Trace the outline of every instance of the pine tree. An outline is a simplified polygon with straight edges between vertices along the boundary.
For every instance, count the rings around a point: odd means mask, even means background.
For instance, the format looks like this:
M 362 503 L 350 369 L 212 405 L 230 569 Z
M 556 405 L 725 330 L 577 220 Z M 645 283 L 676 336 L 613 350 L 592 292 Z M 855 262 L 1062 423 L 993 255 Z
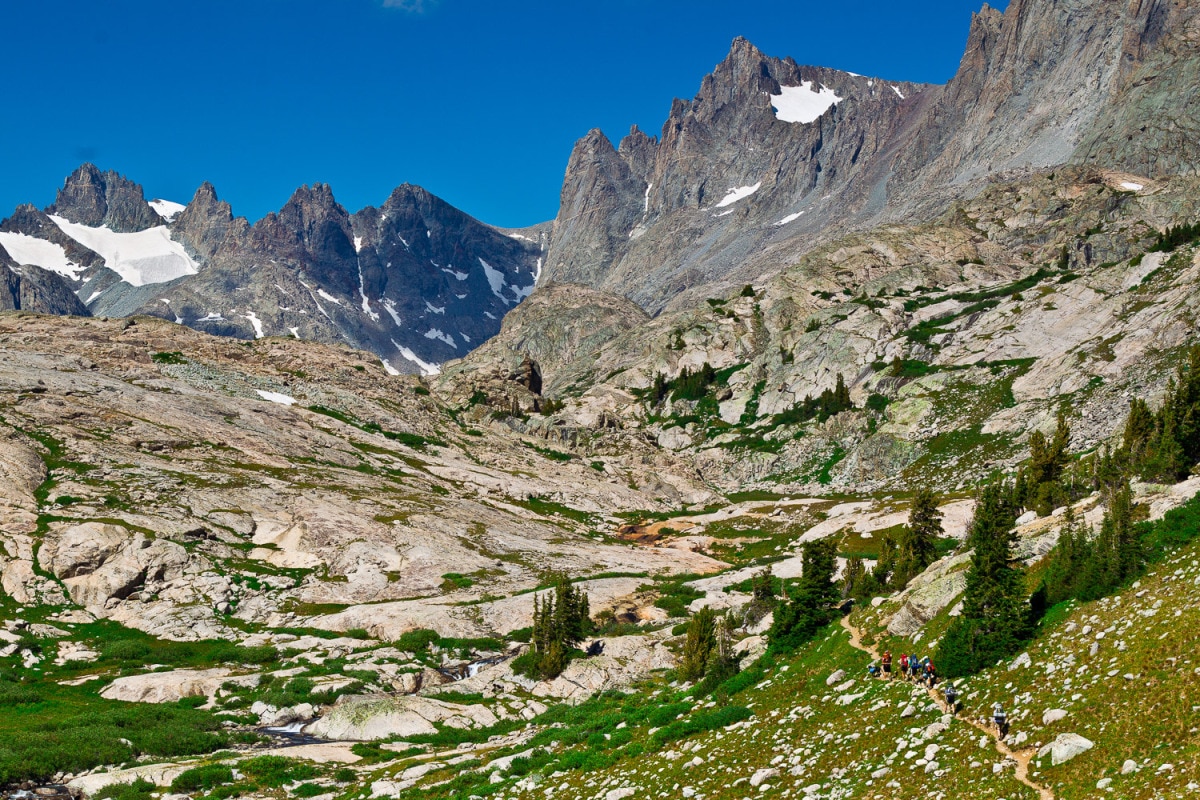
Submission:
M 916 495 L 911 509 L 907 528 L 901 533 L 897 547 L 895 573 L 893 584 L 899 588 L 905 585 L 914 577 L 922 572 L 936 559 L 936 541 L 944 532 L 941 522 L 943 517 L 937 505 L 936 497 L 927 489 L 922 489 Z
M 1034 509 L 1042 516 L 1049 515 L 1058 502 L 1067 500 L 1066 494 L 1061 484 L 1062 476 L 1069 459 L 1067 451 L 1070 438 L 1070 431 L 1064 413 L 1059 411 L 1054 436 L 1050 439 L 1036 429 L 1030 436 L 1030 457 L 1029 468 L 1024 474 L 1024 482 L 1019 477 L 1017 487 L 1018 501 L 1022 506 Z
M 707 606 L 700 609 L 688 623 L 687 636 L 679 672 L 680 678 L 686 681 L 695 681 L 704 676 L 717 644 L 716 619 L 714 611 Z
M 1024 595 L 1024 573 L 1012 564 L 1016 510 L 1013 501 L 1013 488 L 1003 483 L 986 486 L 979 496 L 967 543 L 973 550 L 961 614 L 949 628 L 939 644 L 937 660 L 947 677 L 959 677 L 976 672 L 1015 652 L 1029 633 L 1028 605 Z
M 1068 506 L 1064 520 L 1064 524 L 1057 543 L 1049 555 L 1047 568 L 1043 581 L 1046 591 L 1046 602 L 1049 607 L 1078 596 L 1088 567 L 1093 557 L 1091 545 L 1085 527 L 1075 515 L 1072 507 Z
M 875 581 L 881 586 L 887 586 L 895 567 L 896 559 L 896 543 L 891 535 L 886 533 L 881 536 L 879 555 L 873 574 Z
M 776 609 L 773 623 L 768 635 L 771 648 L 778 652 L 790 651 L 810 640 L 816 632 L 833 618 L 832 606 L 838 598 L 838 590 L 833 580 L 836 560 L 836 545 L 831 539 L 805 543 L 802 553 L 802 576 L 788 596 Z
M 847 598 L 857 596 L 857 591 L 866 575 L 864 560 L 860 557 L 852 557 L 847 559 L 845 569 L 843 574 L 841 591 L 842 597 Z
M 534 677 L 545 679 L 556 677 L 565 667 L 572 651 L 592 630 L 587 594 L 572 585 L 568 576 L 561 574 L 555 576 L 554 592 L 544 596 L 535 594 L 530 652 L 516 660 L 513 665 L 514 671 Z

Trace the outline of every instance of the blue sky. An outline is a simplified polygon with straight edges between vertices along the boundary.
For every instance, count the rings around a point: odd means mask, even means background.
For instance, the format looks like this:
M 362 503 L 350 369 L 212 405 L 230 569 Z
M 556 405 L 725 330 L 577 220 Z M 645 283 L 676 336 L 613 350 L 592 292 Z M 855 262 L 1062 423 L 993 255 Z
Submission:
M 660 130 L 674 96 L 690 98 L 736 36 L 744 35 L 768 54 L 898 80 L 946 82 L 955 72 L 978 0 L 811 2 L 807 0 L 612 0 L 595 4 L 560 0 L 58 0 L 10 3 L 4 14 L 4 58 L 8 66 L 0 131 L 0 218 L 22 201 L 47 206 L 64 177 L 85 160 L 122 173 L 145 186 L 147 195 L 186 203 L 203 180 L 210 180 L 238 214 L 255 220 L 280 207 L 300 184 L 326 181 L 349 210 L 382 203 L 400 182 L 419 184 L 488 223 L 518 227 L 554 217 L 565 164 L 574 141 L 596 126 L 616 140 L 635 123 L 653 135 Z

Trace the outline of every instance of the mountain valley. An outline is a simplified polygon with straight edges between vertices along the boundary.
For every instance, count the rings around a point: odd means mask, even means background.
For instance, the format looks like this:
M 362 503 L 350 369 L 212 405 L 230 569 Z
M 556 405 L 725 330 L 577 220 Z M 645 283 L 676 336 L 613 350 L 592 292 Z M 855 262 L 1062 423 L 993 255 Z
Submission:
M 516 231 L 486 226 L 415 185 L 402 185 L 379 207 L 347 212 L 324 183 L 300 188 L 281 210 L 251 224 L 203 184 L 187 205 L 151 199 L 131 180 L 86 164 L 69 177 L 51 207 L 22 206 L 0 224 L 0 781 L 5 797 L 116 800 L 531 798 L 1185 798 L 1200 792 L 1200 697 L 1194 635 L 1200 589 L 1200 197 L 1196 131 L 1200 10 L 1190 3 L 1017 0 L 975 15 L 960 72 L 945 86 L 889 81 L 769 57 L 740 37 L 691 101 L 675 100 L 660 136 L 587 134 L 571 152 L 556 220 Z M 886 653 L 931 656 L 932 677 L 874 676 Z

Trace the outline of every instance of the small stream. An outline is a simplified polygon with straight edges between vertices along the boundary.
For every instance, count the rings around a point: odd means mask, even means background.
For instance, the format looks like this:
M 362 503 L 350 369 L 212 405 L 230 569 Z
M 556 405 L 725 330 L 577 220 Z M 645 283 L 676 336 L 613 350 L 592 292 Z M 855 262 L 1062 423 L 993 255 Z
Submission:
M 303 728 L 313 723 L 315 719 L 299 721 L 282 726 L 270 726 L 257 728 L 256 731 L 271 738 L 276 746 L 283 747 L 290 747 L 304 745 L 327 743 L 331 741 L 303 733 Z

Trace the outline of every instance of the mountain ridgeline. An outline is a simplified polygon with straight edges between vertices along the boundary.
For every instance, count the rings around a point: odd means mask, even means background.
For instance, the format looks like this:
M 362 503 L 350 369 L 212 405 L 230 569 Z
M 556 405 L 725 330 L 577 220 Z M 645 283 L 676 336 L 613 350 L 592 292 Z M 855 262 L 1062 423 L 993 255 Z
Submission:
M 1075 163 L 1156 179 L 1195 174 L 1200 63 L 1196 50 L 1198 15 L 1194 5 L 1157 0 L 1123 3 L 1106 0 L 1013 0 L 1004 13 L 986 6 L 973 17 L 960 69 L 945 87 L 874 78 L 767 56 L 739 36 L 692 100 L 675 100 L 658 137 L 634 129 L 615 146 L 599 129 L 589 132 L 570 152 L 557 219 L 523 231 L 502 231 L 480 223 L 421 189 L 404 184 L 380 207 L 348 214 L 325 185 L 300 188 L 280 211 L 252 224 L 234 214 L 206 182 L 187 206 L 146 200 L 139 185 L 86 164 L 67 179 L 54 204 L 43 211 L 24 205 L 0 225 L 7 277 L 0 306 L 53 313 L 122 316 L 152 314 L 216 334 L 243 337 L 290 335 L 370 350 L 398 371 L 433 373 L 443 362 L 463 356 L 500 331 L 500 319 L 540 284 L 579 284 L 630 299 L 651 315 L 694 307 L 710 294 L 764 280 L 836 237 L 882 224 L 932 219 L 993 181 Z M 69 298 L 54 275 L 79 298 Z
M 336 201 L 329 186 L 300 187 L 284 207 L 254 224 L 235 216 L 209 183 L 201 186 L 188 206 L 145 200 L 141 187 L 118 175 L 87 164 L 71 175 L 45 212 L 25 205 L 0 224 L 0 246 L 6 250 L 11 300 L 0 294 L 0 305 L 45 313 L 126 316 L 148 313 L 211 333 L 248 339 L 275 335 L 338 343 L 374 352 L 394 370 L 433 372 L 435 364 L 463 354 L 495 334 L 505 313 L 531 292 L 539 272 L 542 246 L 539 230 L 509 235 L 479 222 L 416 186 L 399 186 L 380 208 L 368 207 L 352 215 Z

